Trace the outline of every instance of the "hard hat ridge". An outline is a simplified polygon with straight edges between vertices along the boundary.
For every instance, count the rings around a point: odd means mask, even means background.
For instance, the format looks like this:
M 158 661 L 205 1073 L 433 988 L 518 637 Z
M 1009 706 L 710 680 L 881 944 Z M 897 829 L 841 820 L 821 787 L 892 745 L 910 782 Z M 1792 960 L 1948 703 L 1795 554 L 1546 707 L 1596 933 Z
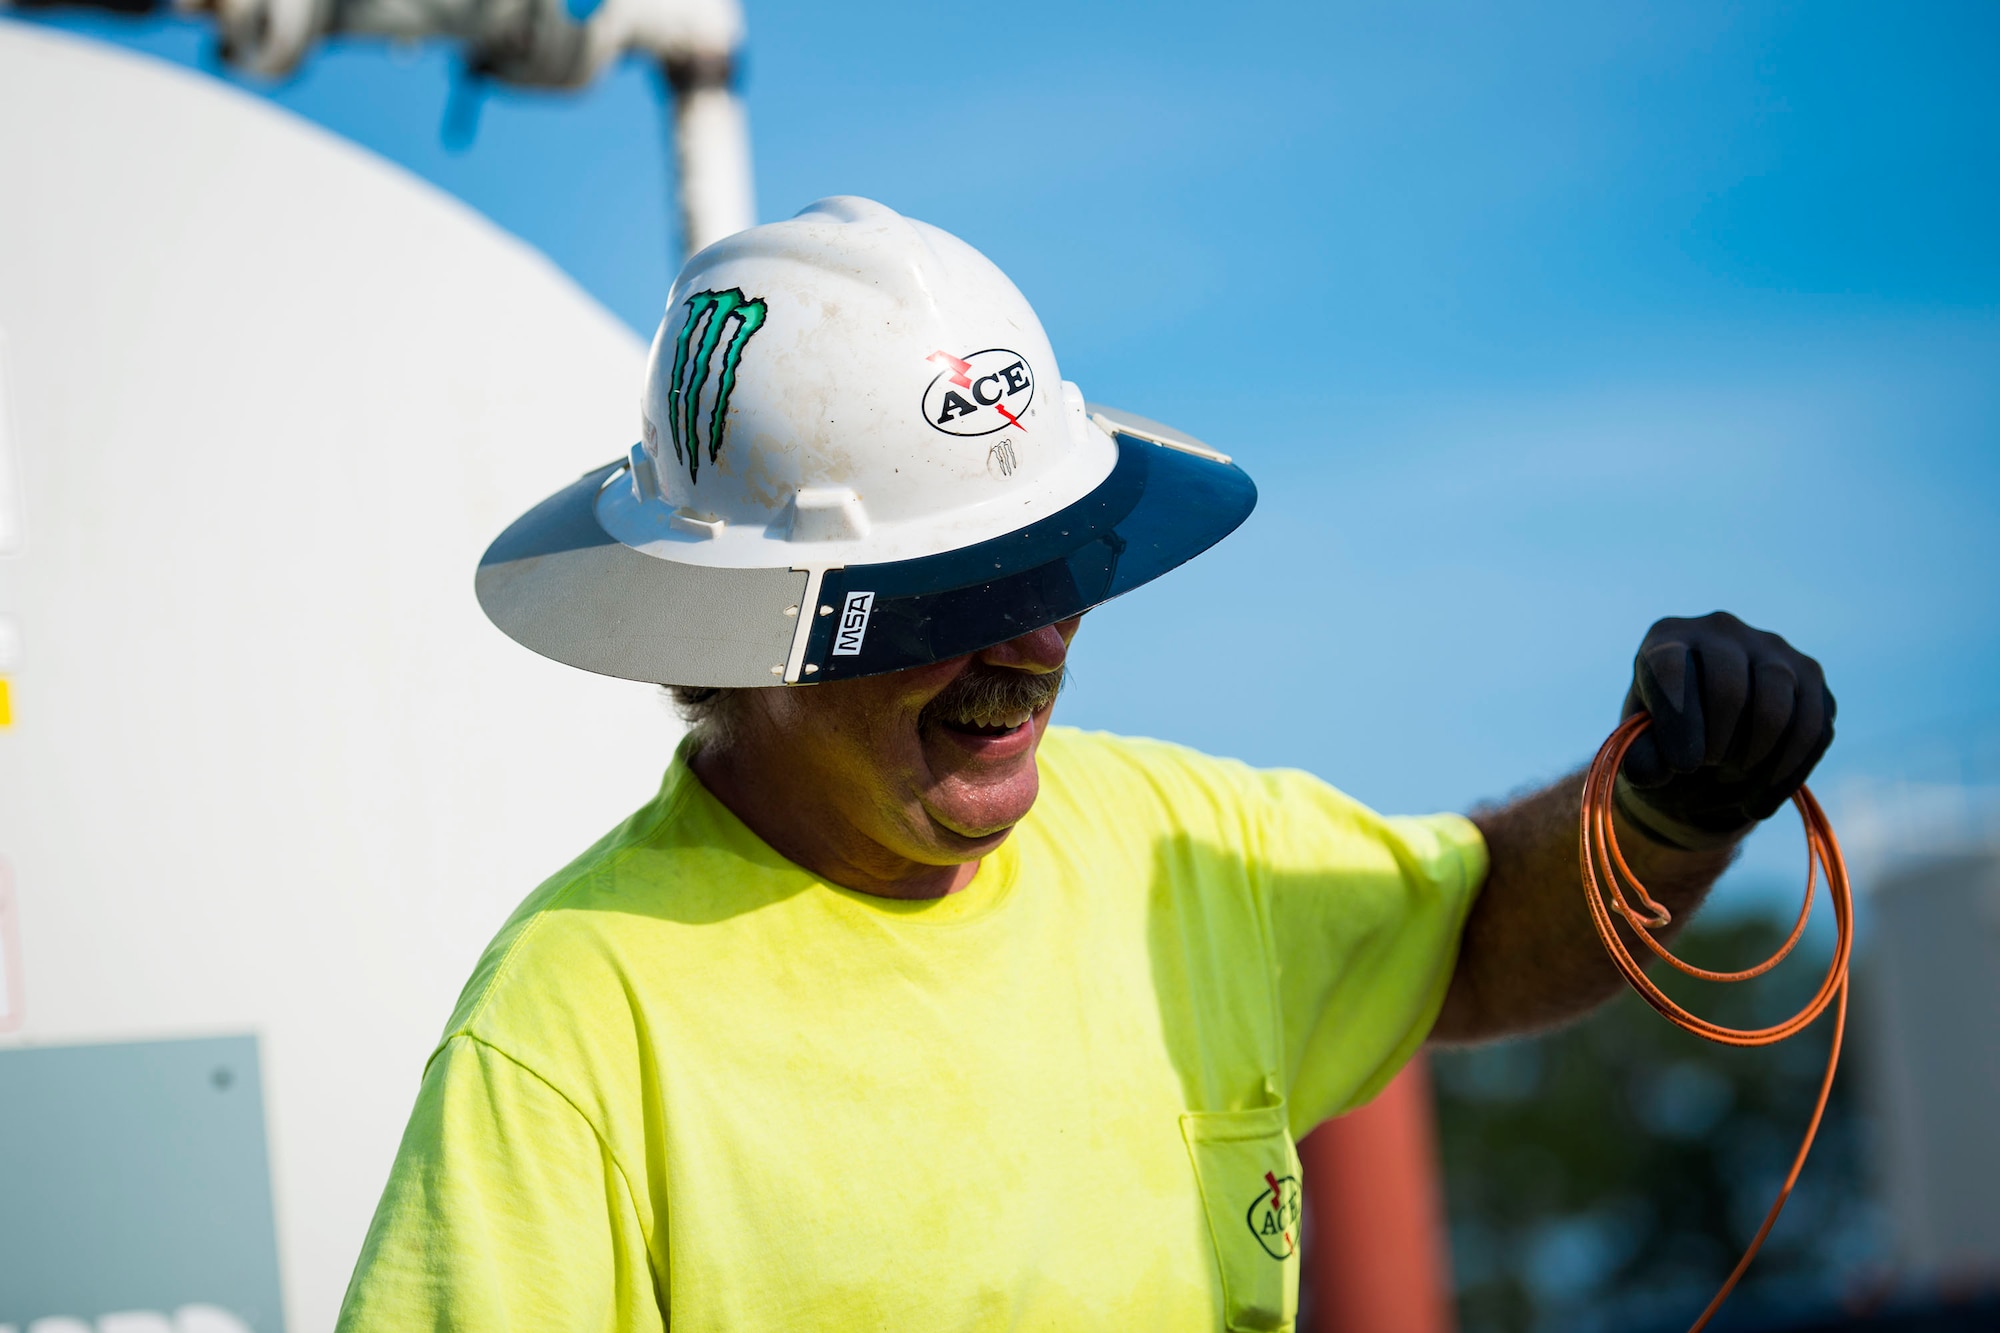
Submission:
M 898 300 L 914 303 L 935 297 L 935 289 L 948 284 L 945 273 L 954 260 L 961 264 L 968 257 L 991 268 L 990 261 L 950 233 L 903 215 L 878 202 L 858 196 L 831 196 L 811 203 L 785 222 L 750 228 L 721 239 L 690 258 L 669 294 L 668 309 L 685 296 L 687 279 L 725 262 L 760 259 L 819 267 L 835 277 L 857 278 L 889 288 Z

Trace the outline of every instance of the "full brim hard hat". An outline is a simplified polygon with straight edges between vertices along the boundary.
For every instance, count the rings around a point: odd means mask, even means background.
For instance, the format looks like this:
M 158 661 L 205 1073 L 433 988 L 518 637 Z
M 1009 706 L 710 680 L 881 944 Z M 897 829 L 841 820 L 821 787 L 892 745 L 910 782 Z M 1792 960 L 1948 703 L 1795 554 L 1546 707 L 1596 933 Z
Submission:
M 1082 613 L 1164 574 L 1218 543 L 1246 519 L 1256 504 L 1256 486 L 1231 460 L 1178 432 L 1131 414 L 1090 405 L 1092 425 L 1110 432 L 1118 453 L 1109 475 L 1079 501 L 1014 531 L 940 554 L 824 569 L 712 567 L 664 559 L 624 544 L 599 522 L 599 495 L 609 487 L 630 484 L 628 462 L 611 463 L 582 477 L 517 520 L 487 549 L 476 576 L 477 595 L 488 617 L 510 637 L 542 655 L 595 673 L 664 684 L 748 687 L 829 681 L 880 674 L 961 656 Z
M 1061 374 L 1041 323 L 1023 295 L 988 258 L 957 237 L 869 200 L 841 196 L 716 242 L 691 258 L 676 279 L 649 358 L 641 400 L 641 443 L 521 517 L 487 551 L 476 580 L 486 614 L 511 637 L 545 656 L 598 673 L 674 685 L 746 687 L 817 682 L 885 673 L 963 655 L 1081 613 L 1185 562 L 1239 526 L 1254 505 L 1255 487 L 1226 457 L 1163 425 L 1089 405 Z

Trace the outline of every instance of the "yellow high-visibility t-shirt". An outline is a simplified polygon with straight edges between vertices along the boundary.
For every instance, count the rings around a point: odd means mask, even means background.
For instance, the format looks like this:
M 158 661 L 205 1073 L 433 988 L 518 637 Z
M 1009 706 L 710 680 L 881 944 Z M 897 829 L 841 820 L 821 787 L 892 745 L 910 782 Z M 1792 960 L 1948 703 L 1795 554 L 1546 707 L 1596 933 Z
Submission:
M 1443 1000 L 1465 915 L 1486 871 L 1483 840 L 1463 817 L 1384 818 L 1299 771 L 1260 771 L 1165 744 L 1051 728 L 1040 747 L 1041 793 L 1031 813 L 959 894 L 914 904 L 834 888 L 779 856 L 723 808 L 676 758 L 655 799 L 528 898 L 484 954 L 433 1057 L 344 1304 L 342 1330 L 660 1330 L 675 1332 L 1290 1329 L 1296 1307 L 1299 1171 L 1293 1138 L 1373 1095 L 1421 1044 Z

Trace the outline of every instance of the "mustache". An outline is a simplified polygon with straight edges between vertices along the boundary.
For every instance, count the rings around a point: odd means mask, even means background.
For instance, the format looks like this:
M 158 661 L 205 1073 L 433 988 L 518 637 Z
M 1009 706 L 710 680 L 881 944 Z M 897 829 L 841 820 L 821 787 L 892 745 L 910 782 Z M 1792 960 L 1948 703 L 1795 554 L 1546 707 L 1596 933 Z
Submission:
M 920 715 L 920 725 L 938 721 L 981 726 L 1000 725 L 1025 713 L 1036 714 L 1053 704 L 1066 683 L 1068 667 L 1040 674 L 1004 668 L 975 666 L 960 674 L 924 707 Z

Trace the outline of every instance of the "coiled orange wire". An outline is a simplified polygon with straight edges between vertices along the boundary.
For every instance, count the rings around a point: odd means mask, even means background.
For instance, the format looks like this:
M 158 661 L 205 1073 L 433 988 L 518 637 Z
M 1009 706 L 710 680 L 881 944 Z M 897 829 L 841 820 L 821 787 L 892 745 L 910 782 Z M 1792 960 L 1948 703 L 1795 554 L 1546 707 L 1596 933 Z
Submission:
M 1838 1063 L 1847 1014 L 1849 961 L 1852 947 L 1852 899 L 1846 867 L 1829 820 L 1809 789 L 1802 786 L 1791 799 L 1804 824 L 1808 855 L 1808 879 L 1801 911 L 1789 937 L 1768 960 L 1738 972 L 1716 972 L 1693 966 L 1672 954 L 1650 933 L 1671 924 L 1671 912 L 1650 896 L 1622 857 L 1613 827 L 1613 786 L 1622 761 L 1636 739 L 1651 725 L 1643 711 L 1626 719 L 1600 749 L 1586 773 L 1580 824 L 1580 849 L 1587 903 L 1600 938 L 1621 974 L 1650 1006 L 1680 1028 L 1720 1044 L 1741 1047 L 1769 1046 L 1798 1034 L 1834 1004 L 1835 1018 L 1827 1066 L 1805 1135 L 1775 1202 L 1738 1264 L 1689 1332 L 1703 1329 L 1735 1288 L 1769 1234 L 1798 1179 L 1825 1112 Z M 1740 982 L 1762 975 L 1783 960 L 1801 939 L 1811 912 L 1817 875 L 1824 873 L 1837 927 L 1837 941 L 1829 969 L 1813 999 L 1793 1017 L 1764 1029 L 1735 1029 L 1706 1020 L 1677 1004 L 1648 978 L 1616 929 L 1614 915 L 1623 918 L 1650 951 L 1686 975 L 1717 982 Z

